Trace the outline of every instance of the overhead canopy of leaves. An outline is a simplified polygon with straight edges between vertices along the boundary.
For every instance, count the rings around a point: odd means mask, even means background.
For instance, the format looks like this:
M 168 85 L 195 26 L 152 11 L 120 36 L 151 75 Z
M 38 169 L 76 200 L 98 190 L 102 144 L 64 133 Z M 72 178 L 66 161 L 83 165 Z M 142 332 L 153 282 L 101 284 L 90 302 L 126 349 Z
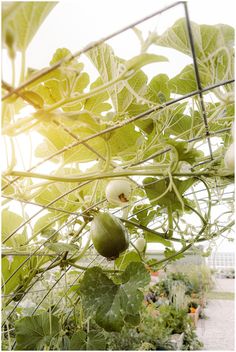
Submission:
M 119 79 L 120 77 L 120 82 L 114 85 L 108 90 L 116 112 L 125 112 L 129 107 L 135 98 L 135 94 L 138 96 L 143 94 L 146 90 L 147 76 L 139 69 L 148 64 L 163 61 L 167 61 L 166 57 L 146 53 L 135 57 L 130 60 L 125 61 L 116 56 L 113 50 L 109 45 L 105 43 L 95 48 L 86 53 L 97 69 L 104 83 Z M 126 83 L 121 83 L 125 78 L 127 79 Z M 132 72 L 132 76 L 130 79 L 128 74 Z

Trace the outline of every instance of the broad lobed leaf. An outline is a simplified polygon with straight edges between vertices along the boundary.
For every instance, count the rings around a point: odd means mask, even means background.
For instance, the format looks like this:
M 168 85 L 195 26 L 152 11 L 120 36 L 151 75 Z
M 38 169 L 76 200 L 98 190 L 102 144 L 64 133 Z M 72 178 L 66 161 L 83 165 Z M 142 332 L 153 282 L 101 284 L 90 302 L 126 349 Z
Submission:
M 94 316 L 96 323 L 108 331 L 120 331 L 124 325 L 126 318 L 134 324 L 137 324 L 137 315 L 144 296 L 139 290 L 149 283 L 150 278 L 145 268 L 142 263 L 135 262 L 131 262 L 126 268 L 124 273 L 120 277 L 121 284 L 117 284 L 104 273 L 100 267 L 93 267 L 85 272 L 80 288 L 80 292 L 83 306 L 87 316 Z
M 7 30 L 11 30 L 17 49 L 21 51 L 25 51 L 28 46 L 42 23 L 53 8 L 58 2 L 48 2 L 44 1 L 36 2 L 28 2 L 20 1 L 18 2 L 5 2 L 3 9 L 3 32 L 4 34 Z
M 16 337 L 17 346 L 16 347 L 17 350 L 41 350 L 49 347 L 52 339 L 59 335 L 60 329 L 59 318 L 48 313 L 42 313 L 42 314 L 29 317 L 25 317 L 17 321 L 15 325 Z

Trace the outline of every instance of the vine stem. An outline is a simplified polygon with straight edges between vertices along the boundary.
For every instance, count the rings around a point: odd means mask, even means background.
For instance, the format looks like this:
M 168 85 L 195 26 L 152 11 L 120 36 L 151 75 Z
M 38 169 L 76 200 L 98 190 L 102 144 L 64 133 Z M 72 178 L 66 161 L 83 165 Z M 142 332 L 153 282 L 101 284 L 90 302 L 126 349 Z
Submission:
M 73 261 L 68 260 L 67 263 L 72 266 L 81 270 L 82 270 L 86 271 L 88 268 L 74 263 Z M 124 270 L 112 269 L 103 269 L 104 272 L 113 273 L 122 273 L 123 271 Z
M 2 129 L 2 134 L 10 134 L 16 130 L 16 129 L 21 128 L 27 124 L 32 122 L 36 122 L 35 117 L 36 116 L 30 116 L 28 117 L 19 119 L 18 121 L 9 125 Z M 31 124 L 30 127 L 31 129 Z
M 96 174 L 98 173 L 92 173 L 85 176 L 81 175 L 75 176 L 60 176 L 48 175 L 37 173 L 28 172 L 22 171 L 15 171 L 5 172 L 3 176 L 11 176 L 28 177 L 33 178 L 44 179 L 59 182 L 82 182 L 90 180 L 95 180 L 102 179 L 119 177 L 136 176 L 162 176 L 160 177 L 167 176 L 162 172 L 158 172 L 154 170 L 147 170 L 149 169 L 143 170 L 144 169 L 138 170 L 131 170 L 133 169 L 127 170 L 128 169 L 117 172 L 107 172 Z M 193 177 L 202 176 L 211 177 L 220 176 L 215 173 L 207 172 L 195 172 L 189 173 L 173 173 L 172 176 L 179 177 Z
M 81 259 L 89 248 L 90 246 L 91 239 L 91 235 L 89 233 L 87 241 L 84 247 L 78 256 L 70 260 L 69 261 L 72 266 L 71 262 L 72 263 L 73 263 Z
M 26 52 L 25 50 L 21 52 L 21 68 L 20 79 L 20 83 L 24 82 L 25 73 L 26 59 Z
M 201 229 L 196 236 L 194 240 L 190 243 L 182 247 L 179 251 L 172 255 L 159 261 L 157 262 L 159 263 L 150 264 L 149 267 L 151 267 L 157 264 L 159 264 L 158 265 L 166 262 L 176 257 L 181 254 L 182 254 L 192 247 L 195 244 L 193 243 L 199 242 L 201 235 L 203 234 L 207 227 L 208 226 L 211 212 L 211 196 L 208 185 L 207 184 L 202 178 L 198 177 L 199 180 L 205 185 L 208 196 L 209 201 L 208 204 L 209 204 L 208 211 L 206 215 L 206 220 L 200 213 L 199 215 L 198 211 L 190 206 L 187 207 L 191 209 L 199 216 L 203 224 L 202 228 Z
M 12 84 L 11 82 L 13 88 L 15 85 L 15 77 L 16 79 L 15 70 L 15 58 L 12 58 L 11 61 L 12 75 Z
M 80 94 L 77 96 L 72 97 L 70 98 L 66 98 L 61 100 L 47 108 L 45 108 L 45 112 L 50 112 L 67 104 L 75 102 L 76 103 L 80 102 L 86 99 L 88 99 L 100 93 L 105 91 L 107 89 L 112 87 L 117 83 L 121 82 L 122 80 L 126 79 L 125 74 L 127 72 L 126 70 L 123 74 L 118 77 L 106 83 L 95 89 L 94 89 L 87 93 Z
M 171 239 L 173 235 L 173 218 L 172 209 L 172 205 L 170 204 L 167 209 L 168 215 L 168 238 L 170 238 Z
M 140 252 L 137 247 L 136 247 L 134 243 L 130 242 L 132 247 L 134 248 L 138 255 L 141 261 L 141 262 L 145 264 L 145 263 Z

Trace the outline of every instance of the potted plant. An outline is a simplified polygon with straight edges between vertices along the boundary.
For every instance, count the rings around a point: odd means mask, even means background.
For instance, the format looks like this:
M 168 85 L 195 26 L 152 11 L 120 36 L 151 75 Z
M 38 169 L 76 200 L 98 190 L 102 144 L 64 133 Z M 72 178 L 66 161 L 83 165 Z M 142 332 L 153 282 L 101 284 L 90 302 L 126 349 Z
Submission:
M 197 303 L 194 301 L 190 301 L 188 305 L 188 316 L 190 317 L 194 327 L 198 326 L 197 325 L 197 324 L 199 317 L 201 309 L 201 306 Z

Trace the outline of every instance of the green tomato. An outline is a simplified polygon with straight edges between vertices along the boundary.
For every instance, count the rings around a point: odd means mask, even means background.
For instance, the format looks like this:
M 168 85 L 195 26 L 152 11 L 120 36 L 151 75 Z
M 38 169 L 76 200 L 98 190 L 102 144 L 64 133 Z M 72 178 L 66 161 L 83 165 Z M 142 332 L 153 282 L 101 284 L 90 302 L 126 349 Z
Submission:
M 99 254 L 107 258 L 114 259 L 118 257 L 120 253 L 121 253 L 127 249 L 129 245 L 129 235 L 127 230 L 123 224 L 118 218 L 113 215 L 109 213 L 99 213 L 94 219 L 91 224 L 91 238 L 95 248 Z

